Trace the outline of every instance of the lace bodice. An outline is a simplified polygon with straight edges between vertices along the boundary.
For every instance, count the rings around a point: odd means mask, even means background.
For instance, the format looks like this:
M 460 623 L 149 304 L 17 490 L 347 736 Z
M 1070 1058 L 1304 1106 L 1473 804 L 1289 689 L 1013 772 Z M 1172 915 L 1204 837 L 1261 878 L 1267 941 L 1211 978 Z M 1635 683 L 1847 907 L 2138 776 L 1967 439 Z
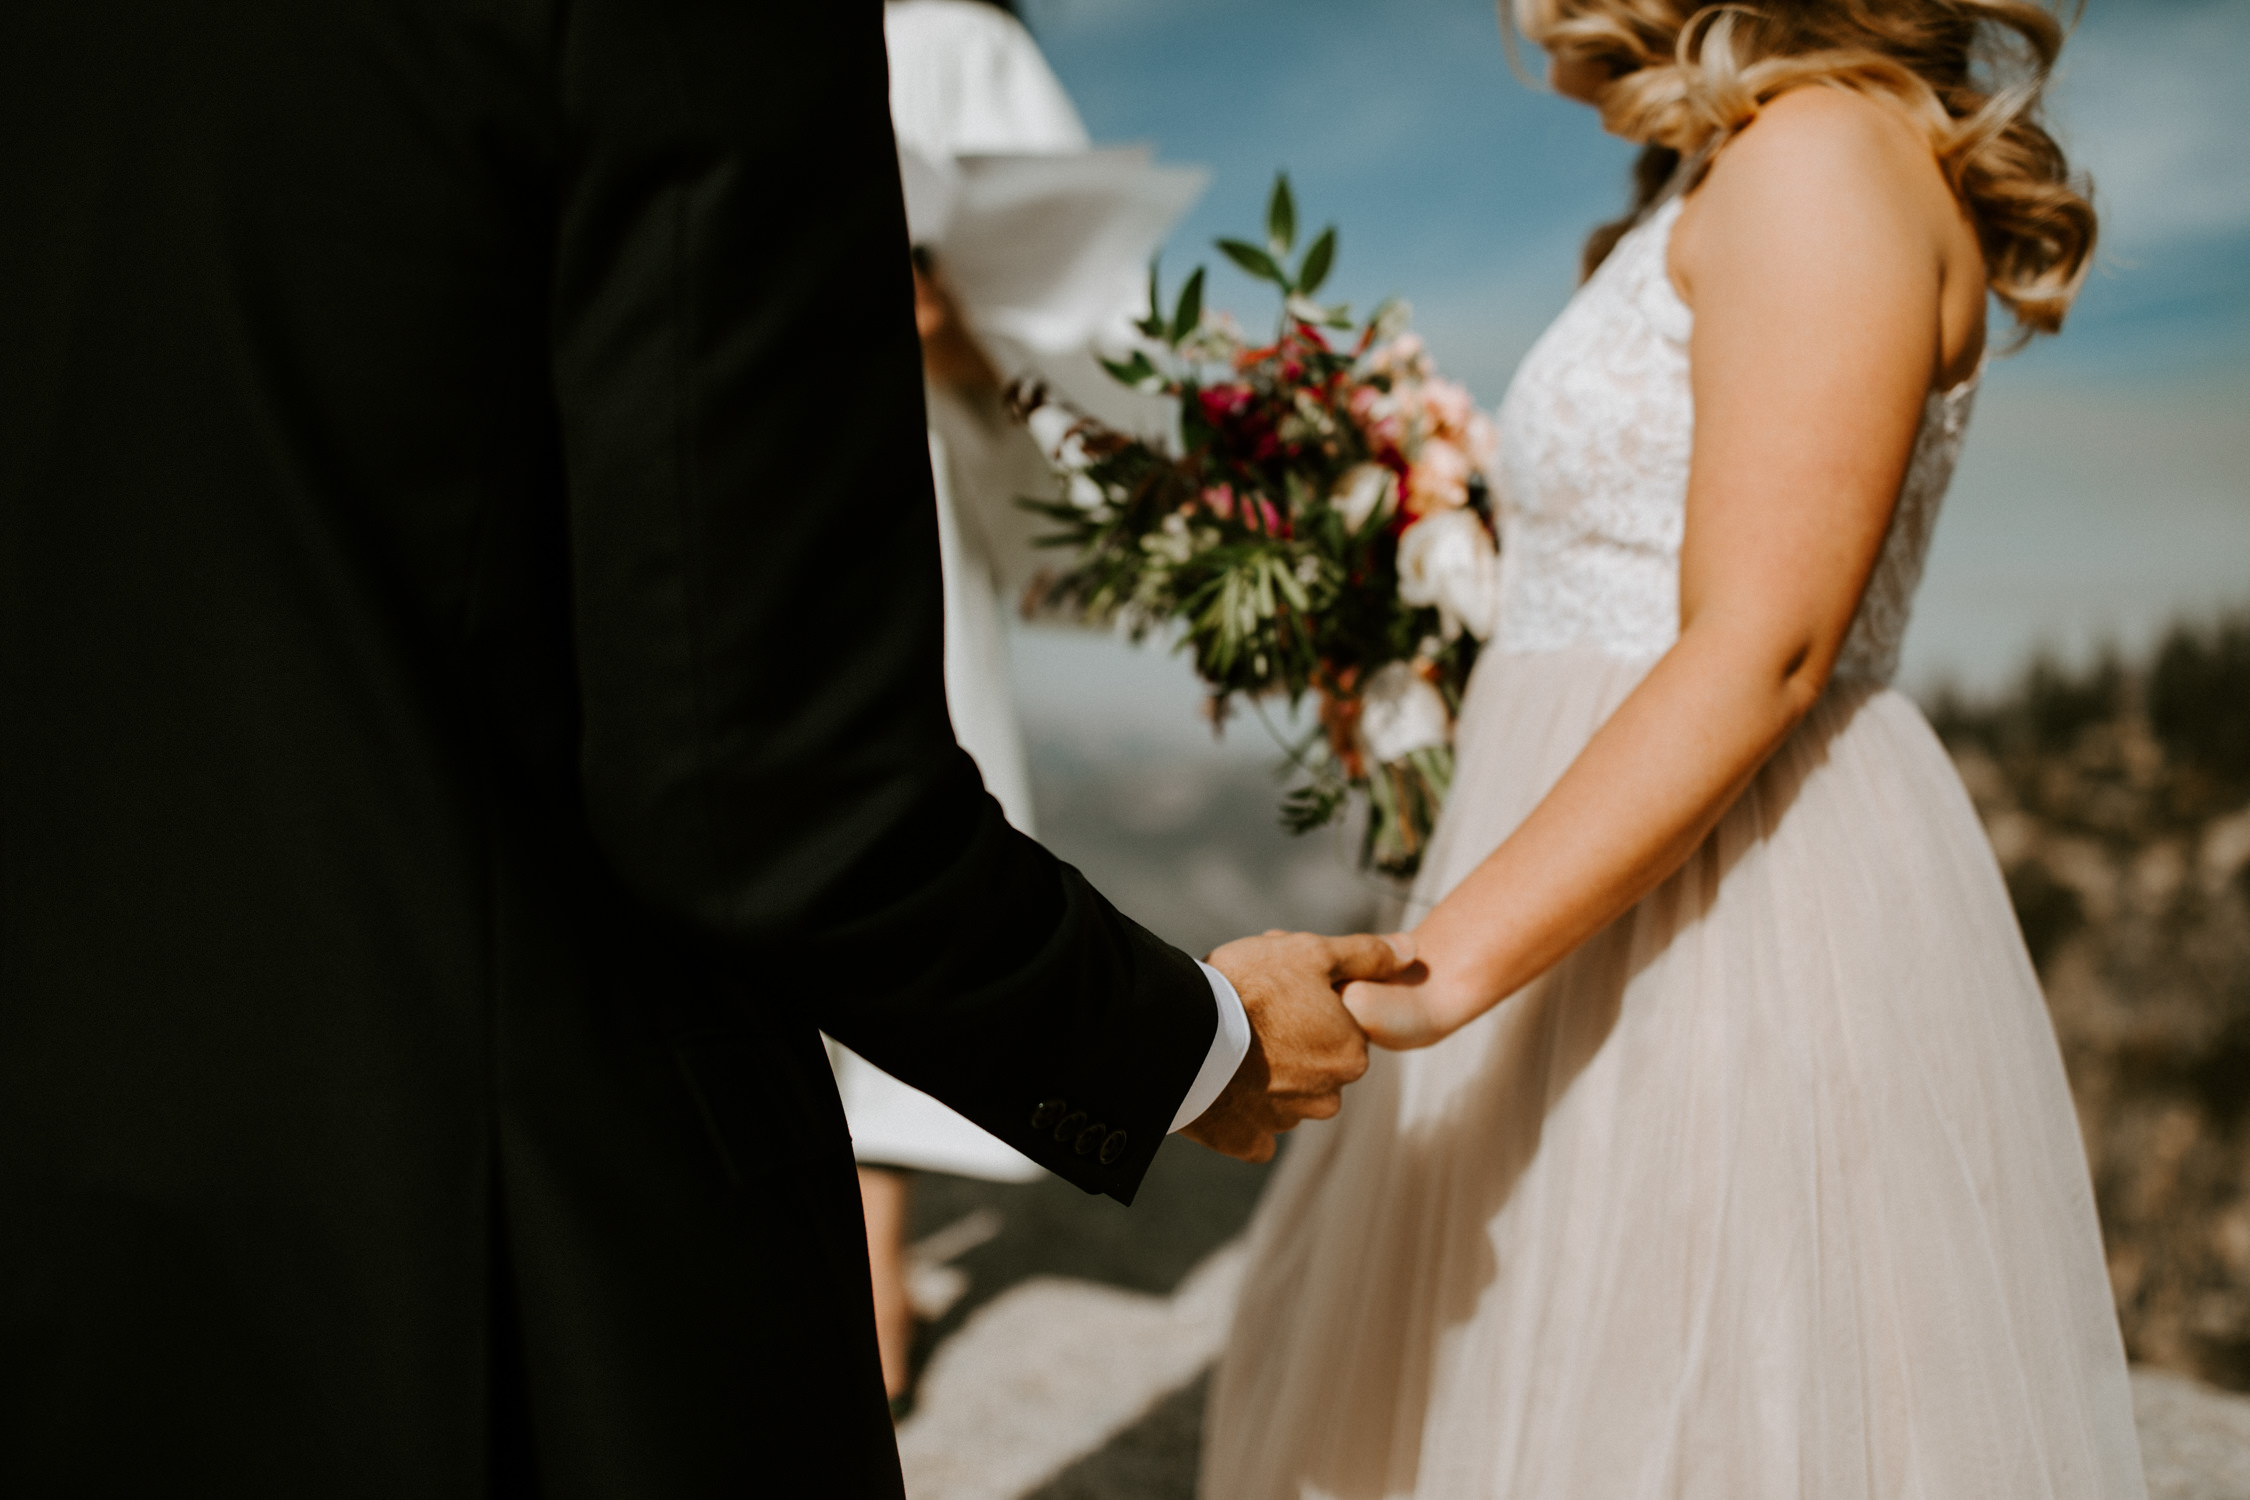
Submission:
M 1665 253 L 1681 201 L 1673 197 L 1627 234 L 1524 359 L 1500 411 L 1501 445 L 1495 487 L 1502 540 L 1500 614 L 1495 642 L 1510 651 L 1544 651 L 1586 643 L 1623 658 L 1653 659 L 1672 645 L 1678 634 L 1679 576 L 1693 421 L 1687 350 L 1693 314 L 1670 282 Z M 1935 520 L 1965 433 L 1976 380 L 1929 398 L 1887 541 L 1839 658 L 1836 676 L 1886 682 L 1891 679 Z

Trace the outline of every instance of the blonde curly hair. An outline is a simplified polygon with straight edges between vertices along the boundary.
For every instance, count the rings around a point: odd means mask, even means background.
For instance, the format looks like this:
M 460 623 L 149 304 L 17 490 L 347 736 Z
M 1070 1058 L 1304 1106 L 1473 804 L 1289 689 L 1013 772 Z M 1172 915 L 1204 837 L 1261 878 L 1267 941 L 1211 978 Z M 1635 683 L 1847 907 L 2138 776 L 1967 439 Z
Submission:
M 1895 100 L 1928 130 L 1935 158 L 1978 229 L 1992 292 L 2027 333 L 2057 332 L 2090 267 L 2098 226 L 2088 191 L 2037 117 L 2043 88 L 2065 37 L 2063 21 L 2037 0 L 1729 0 L 1513 0 L 1515 27 L 1547 52 L 1590 62 L 1609 76 L 1595 97 L 1607 130 L 1645 146 L 1636 168 L 1634 213 L 1593 233 L 1585 253 L 1589 274 L 1685 159 L 1710 151 L 1755 118 L 1762 104 L 1793 88 L 1811 84 L 1850 89 Z

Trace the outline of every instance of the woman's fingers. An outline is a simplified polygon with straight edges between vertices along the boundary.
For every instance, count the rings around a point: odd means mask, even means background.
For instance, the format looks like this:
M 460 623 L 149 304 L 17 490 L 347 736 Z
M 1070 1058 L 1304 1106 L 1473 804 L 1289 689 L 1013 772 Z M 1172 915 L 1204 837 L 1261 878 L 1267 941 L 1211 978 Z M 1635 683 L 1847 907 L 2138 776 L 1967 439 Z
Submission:
M 1373 1044 L 1388 1050 L 1408 1050 L 1429 1045 L 1440 1039 L 1443 1034 L 1433 1018 L 1429 994 L 1414 983 L 1353 982 L 1342 990 L 1343 1005 Z
M 1381 935 L 1355 934 L 1349 936 L 1320 939 L 1328 947 L 1330 980 L 1333 984 L 1391 979 L 1414 960 L 1414 944 L 1410 934 Z

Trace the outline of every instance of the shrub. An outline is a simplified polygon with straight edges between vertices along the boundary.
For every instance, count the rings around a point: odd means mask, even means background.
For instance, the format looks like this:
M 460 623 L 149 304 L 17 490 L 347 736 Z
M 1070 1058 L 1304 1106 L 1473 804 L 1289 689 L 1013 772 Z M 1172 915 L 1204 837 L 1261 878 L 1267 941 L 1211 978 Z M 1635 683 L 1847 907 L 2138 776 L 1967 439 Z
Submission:
M 2201 626 L 2177 625 L 2164 640 L 2149 676 L 2147 696 L 2150 725 L 2171 763 L 2209 779 L 2213 793 L 2226 798 L 2250 791 L 2250 610 Z

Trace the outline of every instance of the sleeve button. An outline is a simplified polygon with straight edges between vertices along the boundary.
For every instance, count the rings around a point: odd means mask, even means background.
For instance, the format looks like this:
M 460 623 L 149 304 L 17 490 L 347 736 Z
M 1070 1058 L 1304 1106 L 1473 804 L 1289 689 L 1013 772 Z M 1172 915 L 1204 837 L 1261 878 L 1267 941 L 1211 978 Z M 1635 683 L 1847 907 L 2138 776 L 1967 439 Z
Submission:
M 1072 1111 L 1063 1118 L 1053 1131 L 1053 1139 L 1059 1142 L 1070 1140 L 1090 1122 L 1090 1116 L 1085 1111 Z
M 1077 1134 L 1074 1144 L 1075 1154 L 1082 1156 L 1092 1154 L 1101 1143 L 1108 1130 L 1105 1122 L 1095 1122 L 1086 1126 Z
M 1105 1166 L 1112 1165 L 1124 1154 L 1128 1144 L 1128 1135 L 1124 1130 L 1117 1130 L 1109 1133 L 1100 1143 L 1098 1161 Z
M 1037 1105 L 1031 1118 L 1031 1126 L 1034 1131 L 1044 1132 L 1052 1128 L 1068 1110 L 1066 1101 L 1056 1098 L 1046 1100 Z

